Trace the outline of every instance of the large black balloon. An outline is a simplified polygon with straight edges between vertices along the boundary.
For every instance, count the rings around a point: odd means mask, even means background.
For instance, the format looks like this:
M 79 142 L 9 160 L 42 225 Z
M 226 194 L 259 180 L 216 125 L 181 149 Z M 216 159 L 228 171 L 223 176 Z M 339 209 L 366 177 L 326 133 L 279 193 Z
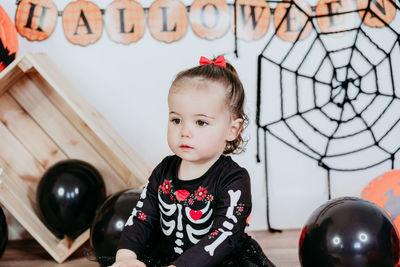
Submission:
M 396 266 L 399 260 L 399 238 L 395 226 L 387 214 L 382 209 L 371 202 L 360 198 L 350 197 L 344 197 L 331 200 L 324 204 L 314 211 L 306 223 L 301 234 L 299 244 L 299 256 L 302 267 L 391 267 Z
M 141 190 L 137 189 L 128 189 L 114 194 L 107 198 L 106 200 L 98 210 L 92 224 L 90 232 L 90 238 L 91 244 L 95 252 L 97 261 L 103 266 L 111 265 L 114 261 L 114 257 L 116 253 L 118 244 L 122 231 L 127 220 L 131 214 L 137 203 L 140 198 Z
M 43 222 L 54 234 L 60 237 L 66 235 L 74 237 L 78 235 L 88 228 L 89 228 L 97 209 L 105 199 L 105 187 L 104 182 L 100 174 L 93 166 L 86 162 L 79 160 L 71 159 L 58 162 L 47 170 L 39 182 L 37 190 L 37 201 Z
M 7 244 L 8 240 L 8 232 L 6 218 L 4 213 L 1 207 L 0 208 L 0 259 L 3 254 Z

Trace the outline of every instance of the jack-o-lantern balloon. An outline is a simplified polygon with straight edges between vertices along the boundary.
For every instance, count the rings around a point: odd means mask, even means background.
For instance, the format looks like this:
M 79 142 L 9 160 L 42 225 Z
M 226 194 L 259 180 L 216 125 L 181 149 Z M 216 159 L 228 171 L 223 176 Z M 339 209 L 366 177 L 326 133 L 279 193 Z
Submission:
M 400 170 L 393 170 L 385 173 L 375 178 L 366 186 L 362 192 L 362 197 L 374 203 L 382 208 L 388 212 L 396 226 L 397 229 L 400 233 L 400 174 Z
M 400 233 L 400 174 L 400 170 L 393 170 L 385 173 L 375 178 L 366 186 L 362 192 L 362 197 L 372 202 L 380 207 L 386 211 L 390 216 L 398 232 Z M 400 261 L 397 265 L 400 266 Z
M 4 9 L 0 5 L 0 71 L 1 71 L 14 60 L 17 54 L 18 48 L 18 37 L 16 29 L 12 21 Z

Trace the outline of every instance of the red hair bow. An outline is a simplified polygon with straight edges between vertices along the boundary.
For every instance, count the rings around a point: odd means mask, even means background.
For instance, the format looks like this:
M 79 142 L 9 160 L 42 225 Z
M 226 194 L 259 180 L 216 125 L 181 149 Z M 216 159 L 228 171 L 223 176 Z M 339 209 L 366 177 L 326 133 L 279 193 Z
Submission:
M 208 59 L 208 58 L 201 56 L 200 61 L 200 65 L 204 65 L 213 64 L 217 66 L 219 66 L 223 68 L 226 68 L 226 62 L 224 56 L 220 56 L 216 59 L 213 61 Z

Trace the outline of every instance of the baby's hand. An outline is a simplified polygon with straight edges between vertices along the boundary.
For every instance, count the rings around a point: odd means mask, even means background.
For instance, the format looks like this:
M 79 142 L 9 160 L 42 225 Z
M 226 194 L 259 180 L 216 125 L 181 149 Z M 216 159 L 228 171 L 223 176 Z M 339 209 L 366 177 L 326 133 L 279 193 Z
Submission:
M 109 267 L 146 267 L 146 265 L 142 262 L 136 259 L 132 260 L 130 260 L 126 259 L 128 260 L 123 260 L 116 262 L 111 266 Z
M 146 265 L 142 262 L 138 260 L 136 254 L 132 251 L 125 249 L 121 249 L 117 251 L 116 258 L 116 262 L 111 266 L 109 267 L 146 267 Z

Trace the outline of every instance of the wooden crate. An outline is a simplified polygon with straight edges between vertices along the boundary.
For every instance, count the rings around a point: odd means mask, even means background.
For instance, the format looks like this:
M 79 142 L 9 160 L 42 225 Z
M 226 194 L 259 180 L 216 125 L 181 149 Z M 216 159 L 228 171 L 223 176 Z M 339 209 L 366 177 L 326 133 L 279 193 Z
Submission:
M 66 80 L 53 62 L 44 54 L 27 53 L 15 60 L 0 75 L 0 201 L 26 229 L 48 252 L 59 263 L 64 261 L 89 238 L 89 229 L 73 240 L 68 238 L 60 239 L 50 232 L 38 217 L 35 192 L 38 182 L 47 168 L 59 161 L 70 158 L 80 159 L 88 162 L 98 169 L 104 179 L 107 195 L 128 187 L 140 187 L 146 182 L 150 172 L 150 168 L 116 132 L 104 119 L 77 91 L 70 82 Z

